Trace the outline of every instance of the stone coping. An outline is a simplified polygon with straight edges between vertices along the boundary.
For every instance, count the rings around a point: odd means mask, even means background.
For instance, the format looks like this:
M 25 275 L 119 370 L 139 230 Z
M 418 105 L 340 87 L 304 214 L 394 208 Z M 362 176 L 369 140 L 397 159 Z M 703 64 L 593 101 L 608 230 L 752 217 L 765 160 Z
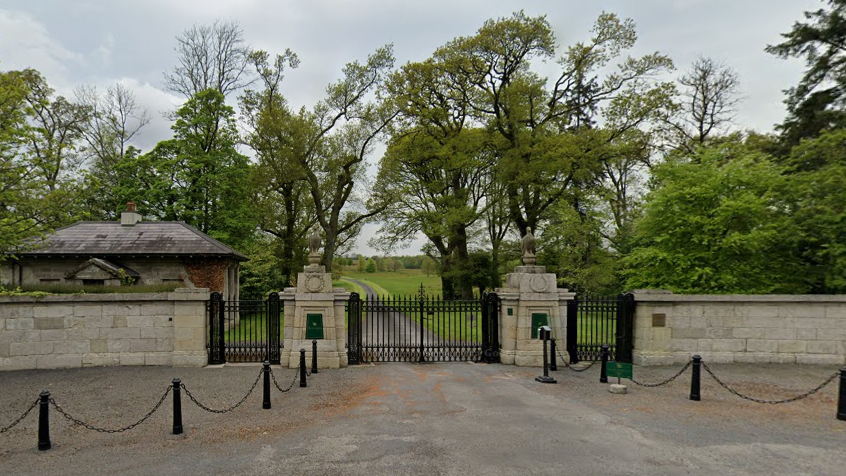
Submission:
M 206 301 L 211 296 L 206 288 L 191 289 L 187 288 L 180 288 L 173 292 L 155 293 L 117 293 L 87 294 L 55 294 L 43 296 L 0 296 L 0 303 L 54 303 L 77 302 L 95 302 L 160 301 Z
M 762 295 L 752 295 L 732 294 L 728 295 L 682 294 L 675 294 L 665 291 L 634 291 L 635 301 L 639 303 L 652 302 L 678 302 L 682 303 L 705 302 L 736 303 L 777 303 L 794 302 L 817 303 L 846 303 L 846 295 L 788 295 L 784 294 Z

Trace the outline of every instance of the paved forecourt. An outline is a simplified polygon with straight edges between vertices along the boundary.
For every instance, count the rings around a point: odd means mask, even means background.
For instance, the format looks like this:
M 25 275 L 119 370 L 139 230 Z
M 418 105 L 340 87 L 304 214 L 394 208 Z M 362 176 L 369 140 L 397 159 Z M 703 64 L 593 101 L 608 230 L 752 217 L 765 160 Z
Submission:
M 560 383 L 547 386 L 533 381 L 540 369 L 486 364 L 394 364 L 328 369 L 309 377 L 309 385 L 283 394 L 273 389 L 271 409 L 262 410 L 261 387 L 233 412 L 219 416 L 201 410 L 183 396 L 184 435 L 171 435 L 171 400 L 145 423 L 123 434 L 101 434 L 74 425 L 51 411 L 52 450 L 36 451 L 37 411 L 0 438 L 0 474 L 169 474 L 462 475 L 582 474 L 587 475 L 649 474 L 654 475 L 693 474 L 837 475 L 845 464 L 846 423 L 834 418 L 837 387 L 832 384 L 808 399 L 788 405 L 763 405 L 736 398 L 703 376 L 701 403 L 688 400 L 690 372 L 663 388 L 629 387 L 629 395 L 613 395 L 598 380 L 598 365 L 581 374 L 563 368 L 554 374 Z M 261 366 L 229 365 L 219 368 L 124 367 L 10 372 L 0 373 L 0 427 L 9 424 L 45 388 L 67 412 L 96 426 L 118 428 L 136 420 L 150 409 L 175 376 L 199 399 L 212 408 L 228 407 L 241 398 L 255 380 Z M 819 366 L 713 364 L 711 369 L 740 390 L 765 398 L 782 398 L 811 389 L 837 369 Z M 678 370 L 670 367 L 635 368 L 635 379 L 646 382 L 660 381 Z M 278 368 L 273 370 L 280 383 L 288 383 L 295 370 Z

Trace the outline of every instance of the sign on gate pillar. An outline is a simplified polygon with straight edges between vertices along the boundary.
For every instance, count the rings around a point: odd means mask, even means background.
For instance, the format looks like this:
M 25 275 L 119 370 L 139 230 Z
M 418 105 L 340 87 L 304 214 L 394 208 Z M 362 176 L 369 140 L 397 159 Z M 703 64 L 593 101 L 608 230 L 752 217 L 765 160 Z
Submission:
M 306 331 L 305 339 L 324 339 L 323 319 L 323 315 L 318 313 L 311 314 L 307 314 Z

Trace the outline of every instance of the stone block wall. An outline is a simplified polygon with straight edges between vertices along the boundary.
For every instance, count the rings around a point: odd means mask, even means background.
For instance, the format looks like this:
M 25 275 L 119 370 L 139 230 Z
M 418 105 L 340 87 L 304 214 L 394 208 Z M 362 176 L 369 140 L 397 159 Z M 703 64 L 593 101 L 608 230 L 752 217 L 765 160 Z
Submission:
M 15 296 L 0 297 L 0 370 L 46 369 L 94 366 L 141 365 L 203 366 L 207 363 L 206 344 L 207 328 L 205 311 L 209 293 L 204 289 L 180 289 L 173 293 L 142 294 L 54 295 L 41 297 Z
M 693 354 L 700 354 L 706 361 L 719 362 L 827 364 L 840 365 L 846 363 L 846 295 L 677 295 L 664 291 L 635 291 L 636 306 L 634 347 L 634 363 L 642 365 L 677 364 L 687 362 Z

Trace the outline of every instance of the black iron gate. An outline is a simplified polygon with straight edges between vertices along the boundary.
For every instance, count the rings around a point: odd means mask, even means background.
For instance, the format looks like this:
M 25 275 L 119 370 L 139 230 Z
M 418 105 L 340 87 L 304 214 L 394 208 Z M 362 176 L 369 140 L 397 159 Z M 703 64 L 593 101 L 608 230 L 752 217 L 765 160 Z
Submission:
M 569 302 L 567 316 L 567 347 L 571 364 L 582 360 L 591 361 L 600 360 L 602 345 L 609 346 L 611 361 L 632 363 L 634 316 L 635 303 L 633 294 L 628 293 L 615 296 L 597 296 L 577 297 Z
M 282 346 L 283 310 L 278 293 L 270 293 L 267 299 L 254 298 L 256 299 L 224 300 L 220 292 L 213 292 L 207 307 L 207 314 L 209 321 L 209 337 L 207 346 L 210 364 L 221 364 L 227 362 L 261 362 L 268 361 L 272 364 L 279 364 Z
M 363 301 L 357 293 L 352 294 L 347 304 L 348 320 L 348 364 L 357 364 L 369 362 L 395 362 L 474 361 L 499 362 L 499 342 L 498 337 L 500 301 L 495 293 L 485 294 L 482 299 L 464 300 L 445 300 L 425 295 L 380 297 L 370 294 Z

